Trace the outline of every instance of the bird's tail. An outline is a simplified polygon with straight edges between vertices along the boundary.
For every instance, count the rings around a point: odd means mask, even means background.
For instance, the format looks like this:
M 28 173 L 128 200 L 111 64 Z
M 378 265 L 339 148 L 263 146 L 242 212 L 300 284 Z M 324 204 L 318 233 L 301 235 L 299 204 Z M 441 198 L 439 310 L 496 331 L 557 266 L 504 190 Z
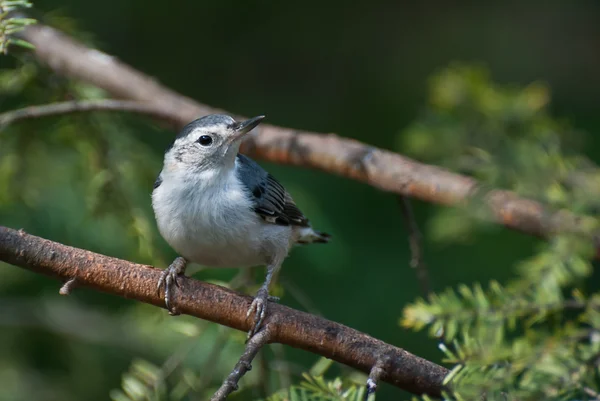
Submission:
M 301 244 L 320 243 L 328 243 L 331 237 L 329 234 L 321 232 L 315 230 L 311 227 L 304 227 L 299 231 L 299 235 L 297 243 Z

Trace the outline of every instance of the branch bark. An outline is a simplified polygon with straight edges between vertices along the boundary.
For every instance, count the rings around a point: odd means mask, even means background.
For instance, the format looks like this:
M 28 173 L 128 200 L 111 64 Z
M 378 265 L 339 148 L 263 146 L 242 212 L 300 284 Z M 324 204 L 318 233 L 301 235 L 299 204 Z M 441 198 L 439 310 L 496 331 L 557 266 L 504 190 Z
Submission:
M 381 376 L 382 380 L 415 394 L 428 394 L 432 396 L 441 396 L 443 378 L 449 371 L 440 366 L 346 326 L 278 304 L 271 304 L 265 323 L 269 328 L 267 343 L 280 343 L 321 355 L 368 373 L 377 362 L 377 355 L 385 354 L 391 360 Z M 0 226 L 0 260 L 40 273 L 68 281 L 75 278 L 78 287 L 87 287 L 115 295 L 136 300 L 164 308 L 164 301 L 155 289 L 162 270 L 122 260 L 67 246 L 8 228 Z M 248 332 L 251 324 L 245 316 L 253 298 L 225 288 L 181 276 L 182 291 L 178 291 L 174 303 L 179 312 Z
M 313 168 L 364 182 L 381 190 L 444 205 L 458 205 L 467 203 L 480 189 L 477 182 L 472 178 L 453 173 L 441 168 L 420 163 L 395 153 L 369 146 L 354 140 L 341 138 L 333 134 L 322 134 L 262 124 L 258 128 L 258 134 L 248 138 L 243 145 L 242 152 L 259 159 L 277 163 Z M 182 126 L 202 115 L 224 111 L 198 103 L 161 85 L 153 79 L 112 57 L 95 49 L 91 49 L 50 27 L 39 24 L 31 26 L 21 33 L 21 37 L 36 46 L 34 53 L 38 60 L 47 65 L 57 73 L 87 82 L 105 90 L 115 97 L 137 101 L 155 106 Z M 559 232 L 584 233 L 581 217 L 566 211 L 553 211 L 538 202 L 522 198 L 509 191 L 489 190 L 483 197 L 495 221 L 510 228 L 536 236 L 547 237 Z M 597 245 L 597 257 L 600 257 L 600 239 Z

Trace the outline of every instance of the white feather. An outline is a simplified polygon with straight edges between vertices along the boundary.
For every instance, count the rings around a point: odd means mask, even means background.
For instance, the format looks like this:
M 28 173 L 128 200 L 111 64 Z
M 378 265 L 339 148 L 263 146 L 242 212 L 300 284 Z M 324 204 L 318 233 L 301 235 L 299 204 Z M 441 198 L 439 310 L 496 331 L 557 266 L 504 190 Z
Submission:
M 284 259 L 298 234 L 292 227 L 269 224 L 254 212 L 250 195 L 234 173 L 234 168 L 226 168 L 218 172 L 214 169 L 201 172 L 187 173 L 185 169 L 166 168 L 161 172 L 162 183 L 153 191 L 152 202 L 160 232 L 167 242 L 182 256 L 191 262 L 214 267 L 246 267 L 269 264 L 275 259 Z

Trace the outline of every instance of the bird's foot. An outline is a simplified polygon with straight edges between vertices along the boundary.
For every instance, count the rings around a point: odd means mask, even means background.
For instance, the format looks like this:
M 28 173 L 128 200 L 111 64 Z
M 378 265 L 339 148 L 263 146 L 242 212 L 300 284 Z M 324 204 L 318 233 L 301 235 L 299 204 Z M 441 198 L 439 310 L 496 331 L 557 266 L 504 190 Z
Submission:
M 257 293 L 252 303 L 247 312 L 246 319 L 254 315 L 254 323 L 251 329 L 249 330 L 247 338 L 249 339 L 259 331 L 266 316 L 267 312 L 267 302 L 278 302 L 280 298 L 274 297 L 269 295 L 267 288 L 261 287 Z
M 157 290 L 159 295 L 163 286 L 164 288 L 164 297 L 165 305 L 170 315 L 178 315 L 179 313 L 173 305 L 171 305 L 171 301 L 173 292 L 173 285 L 179 287 L 179 277 L 185 273 L 187 262 L 183 257 L 177 257 L 168 268 L 163 271 L 157 285 Z

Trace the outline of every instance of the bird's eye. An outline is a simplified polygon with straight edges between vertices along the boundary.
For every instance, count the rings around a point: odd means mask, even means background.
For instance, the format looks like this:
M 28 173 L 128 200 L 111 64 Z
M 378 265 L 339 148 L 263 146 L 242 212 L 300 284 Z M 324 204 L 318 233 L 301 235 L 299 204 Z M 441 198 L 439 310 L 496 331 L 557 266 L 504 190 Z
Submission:
M 197 142 L 203 146 L 209 146 L 212 144 L 213 140 L 211 136 L 207 135 L 201 135 L 197 141 Z

